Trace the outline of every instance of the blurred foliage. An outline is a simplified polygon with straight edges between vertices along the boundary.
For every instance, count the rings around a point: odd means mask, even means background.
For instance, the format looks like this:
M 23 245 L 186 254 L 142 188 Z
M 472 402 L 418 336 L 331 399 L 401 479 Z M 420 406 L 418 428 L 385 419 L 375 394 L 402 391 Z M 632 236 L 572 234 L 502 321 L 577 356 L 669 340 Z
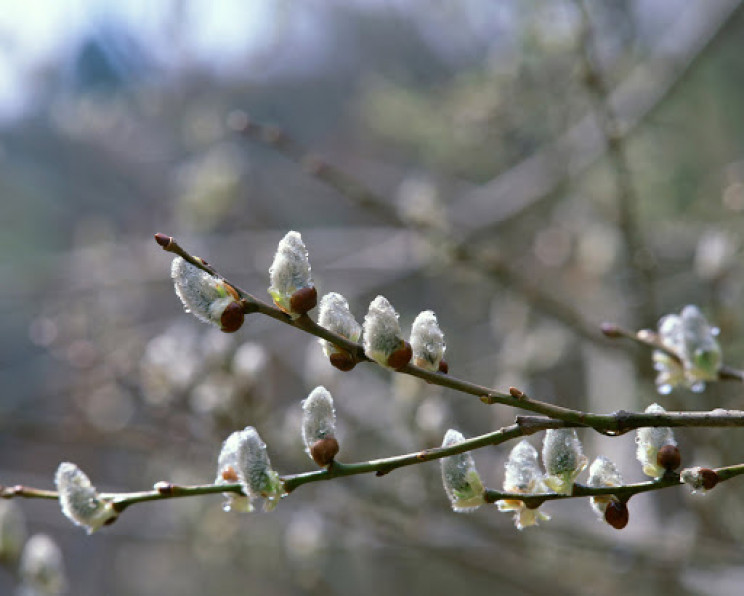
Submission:
M 740 387 L 714 383 L 702 396 L 679 390 L 664 398 L 655 394 L 650 354 L 587 339 L 546 311 L 540 299 L 482 271 L 492 255 L 596 326 L 603 319 L 644 326 L 693 302 L 718 326 L 726 364 L 744 363 L 741 244 L 744 203 L 744 54 L 741 50 L 744 12 L 735 9 L 670 90 L 623 142 L 638 203 L 638 222 L 654 266 L 655 303 L 637 305 L 618 204 L 615 163 L 604 156 L 578 176 L 556 155 L 561 182 L 505 218 L 458 213 L 459 228 L 449 220 L 465 197 L 515 169 L 594 109 L 581 61 L 581 18 L 573 2 L 435 2 L 430 5 L 339 1 L 308 7 L 285 1 L 270 17 L 273 35 L 265 51 L 224 65 L 190 60 L 173 34 L 173 61 L 164 60 L 135 26 L 109 25 L 53 58 L 36 74 L 25 115 L 4 124 L 0 144 L 0 305 L 0 382 L 0 482 L 49 487 L 59 460 L 79 463 L 100 490 L 139 490 L 159 480 L 194 483 L 212 480 L 220 443 L 232 431 L 251 423 L 266 441 L 273 465 L 281 474 L 313 469 L 300 439 L 300 400 L 321 383 L 336 399 L 342 462 L 373 459 L 440 444 L 450 426 L 470 437 L 512 422 L 515 413 L 364 365 L 345 375 L 329 367 L 314 339 L 253 316 L 236 336 L 220 335 L 183 313 L 169 283 L 169 258 L 150 240 L 154 232 L 169 233 L 249 291 L 261 296 L 276 243 L 291 228 L 303 232 L 319 289 L 344 293 L 359 320 L 376 294 L 384 294 L 400 313 L 405 333 L 419 310 L 434 309 L 447 338 L 447 360 L 453 375 L 500 388 L 515 385 L 543 400 L 594 411 L 643 408 L 657 399 L 669 410 L 739 407 Z M 303 487 L 270 514 L 226 515 L 217 499 L 193 499 L 139 506 L 91 538 L 69 525 L 52 503 L 21 503 L 29 533 L 50 533 L 62 548 L 71 594 L 338 593 L 445 593 L 564 594 L 732 594 L 744 571 L 744 513 L 736 480 L 700 500 L 675 490 L 633 498 L 630 525 L 620 533 L 597 523 L 586 501 L 548 506 L 553 521 L 521 533 L 492 507 L 464 517 L 450 512 L 437 465 L 427 463 L 379 478 L 353 478 Z M 590 4 L 603 76 L 611 89 L 652 56 L 657 38 L 674 34 L 674 20 L 701 3 L 610 1 Z M 415 225 L 410 229 L 386 225 L 266 146 L 240 139 L 227 123 L 234 109 L 274 124 L 364 182 Z M 690 429 L 678 432 L 684 465 L 741 463 L 743 445 L 735 431 Z M 583 432 L 586 454 L 613 458 L 629 482 L 642 478 L 631 437 L 610 439 Z M 469 269 L 416 230 L 423 224 L 476 248 L 483 262 Z M 476 451 L 475 462 L 489 486 L 500 486 L 508 448 Z M 11 593 L 17 582 L 11 565 L 0 571 L 0 593 Z M 186 13 L 174 9 L 173 32 Z

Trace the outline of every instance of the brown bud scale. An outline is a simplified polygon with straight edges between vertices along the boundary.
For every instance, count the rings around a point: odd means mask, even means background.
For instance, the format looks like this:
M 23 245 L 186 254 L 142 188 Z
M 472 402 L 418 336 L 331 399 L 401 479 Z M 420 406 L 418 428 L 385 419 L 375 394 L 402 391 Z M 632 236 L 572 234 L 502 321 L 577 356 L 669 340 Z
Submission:
M 619 327 L 613 324 L 609 323 L 602 323 L 600 328 L 602 333 L 609 338 L 617 338 L 622 337 L 622 333 L 620 331 Z
M 325 467 L 331 464 L 339 450 L 339 442 L 333 437 L 327 437 L 318 440 L 310 447 L 310 454 L 313 460 L 321 467 Z
M 155 484 L 154 488 L 160 495 L 167 496 L 171 496 L 173 493 L 173 486 L 171 483 L 164 481 L 160 481 Z
M 235 483 L 239 481 L 238 475 L 236 471 L 233 466 L 226 466 L 221 472 L 221 476 L 225 481 Z
M 225 289 L 236 301 L 240 301 L 240 296 L 237 290 L 231 285 L 223 281 L 222 284 Z
M 346 351 L 334 351 L 329 358 L 331 365 L 340 370 L 346 372 L 351 370 L 356 366 L 356 362 L 352 356 Z
M 673 471 L 679 467 L 681 463 L 681 457 L 680 452 L 677 446 L 668 444 L 670 445 L 665 445 L 657 452 L 657 464 L 668 471 Z
M 239 330 L 244 321 L 244 314 L 242 305 L 238 302 L 232 302 L 226 306 L 220 318 L 221 330 L 226 333 L 233 333 Z
M 156 241 L 163 249 L 167 249 L 172 242 L 172 238 L 164 234 L 160 233 L 155 233 L 154 237 Z
M 396 350 L 388 357 L 387 365 L 396 370 L 399 370 L 405 367 L 410 361 L 412 357 L 412 348 L 410 344 L 404 341 L 401 346 L 401 347 Z
M 447 362 L 445 360 L 441 360 L 438 367 L 438 372 L 439 372 L 446 375 L 449 371 L 449 367 Z
M 509 387 L 509 392 L 511 396 L 517 399 L 521 399 L 525 396 L 524 392 L 515 387 Z
M 300 315 L 305 314 L 317 305 L 317 290 L 313 286 L 298 289 L 290 298 L 290 307 L 292 312 Z
M 629 519 L 629 512 L 626 504 L 619 501 L 612 500 L 608 503 L 605 512 L 605 521 L 615 529 L 620 530 L 627 526 Z
M 717 473 L 713 470 L 708 468 L 701 468 L 700 473 L 702 480 L 702 485 L 705 490 L 709 490 L 715 487 L 719 480 Z

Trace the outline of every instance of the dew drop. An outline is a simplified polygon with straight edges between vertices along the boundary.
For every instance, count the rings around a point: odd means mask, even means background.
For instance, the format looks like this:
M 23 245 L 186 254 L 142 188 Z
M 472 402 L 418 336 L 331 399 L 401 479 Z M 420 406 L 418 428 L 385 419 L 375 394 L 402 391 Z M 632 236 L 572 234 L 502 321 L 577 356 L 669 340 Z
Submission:
M 231 504 L 229 500 L 226 500 L 222 505 L 222 507 L 223 511 L 228 512 L 230 512 L 232 508 Z
M 704 391 L 705 387 L 705 383 L 701 381 L 692 384 L 690 388 L 692 392 L 696 393 L 700 393 Z

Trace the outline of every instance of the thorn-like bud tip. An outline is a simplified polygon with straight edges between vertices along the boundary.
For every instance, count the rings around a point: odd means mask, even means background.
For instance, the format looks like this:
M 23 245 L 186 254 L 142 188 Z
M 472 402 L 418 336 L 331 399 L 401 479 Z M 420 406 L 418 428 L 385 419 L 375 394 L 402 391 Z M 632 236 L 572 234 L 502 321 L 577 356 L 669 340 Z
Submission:
M 173 238 L 161 233 L 155 233 L 154 237 L 156 241 L 163 249 L 167 249 L 171 243 Z

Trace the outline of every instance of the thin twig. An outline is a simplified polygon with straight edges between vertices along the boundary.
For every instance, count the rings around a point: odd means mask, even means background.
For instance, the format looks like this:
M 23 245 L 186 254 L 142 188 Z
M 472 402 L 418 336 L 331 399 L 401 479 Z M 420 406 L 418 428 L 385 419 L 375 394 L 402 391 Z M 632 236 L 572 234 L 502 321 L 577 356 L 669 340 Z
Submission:
M 303 485 L 337 478 L 370 473 L 382 476 L 397 468 L 442 458 L 490 445 L 500 444 L 524 434 L 517 424 L 480 437 L 476 437 L 449 447 L 440 447 L 389 458 L 349 464 L 334 462 L 328 469 L 281 477 L 287 493 Z M 663 477 L 650 481 L 611 487 L 592 487 L 575 482 L 571 494 L 542 493 L 531 494 L 485 489 L 485 502 L 492 503 L 501 500 L 519 500 L 531 507 L 536 507 L 549 500 L 561 500 L 594 496 L 612 495 L 625 502 L 635 494 L 663 489 L 684 484 L 679 475 L 668 471 Z M 118 513 L 133 505 L 146 502 L 228 493 L 244 494 L 240 484 L 211 484 L 184 486 L 160 481 L 152 490 L 127 493 L 100 493 L 100 499 L 110 502 Z M 58 500 L 59 492 L 23 486 L 0 487 L 0 499 L 22 498 Z M 719 483 L 744 474 L 744 464 L 713 469 Z M 547 420 L 544 428 L 556 428 L 562 426 L 560 422 Z
M 619 228 L 624 242 L 628 267 L 633 274 L 626 291 L 634 297 L 629 301 L 635 311 L 633 320 L 642 325 L 648 324 L 654 311 L 655 300 L 655 265 L 649 249 L 646 244 L 640 224 L 639 211 L 640 201 L 633 182 L 624 136 L 620 132 L 621 124 L 611 103 L 611 93 L 597 59 L 597 41 L 588 8 L 584 0 L 574 0 L 581 14 L 582 22 L 580 32 L 580 53 L 584 71 L 583 79 L 593 103 L 601 134 L 606 144 L 610 166 L 613 172 L 619 219 Z
M 604 323 L 602 326 L 602 331 L 607 337 L 612 339 L 621 338 L 628 339 L 641 346 L 663 352 L 677 363 L 683 366 L 683 360 L 679 354 L 661 341 L 657 333 L 651 330 L 645 329 L 637 332 L 633 332 L 611 323 Z M 718 371 L 718 380 L 744 382 L 744 371 L 727 365 L 721 365 Z

